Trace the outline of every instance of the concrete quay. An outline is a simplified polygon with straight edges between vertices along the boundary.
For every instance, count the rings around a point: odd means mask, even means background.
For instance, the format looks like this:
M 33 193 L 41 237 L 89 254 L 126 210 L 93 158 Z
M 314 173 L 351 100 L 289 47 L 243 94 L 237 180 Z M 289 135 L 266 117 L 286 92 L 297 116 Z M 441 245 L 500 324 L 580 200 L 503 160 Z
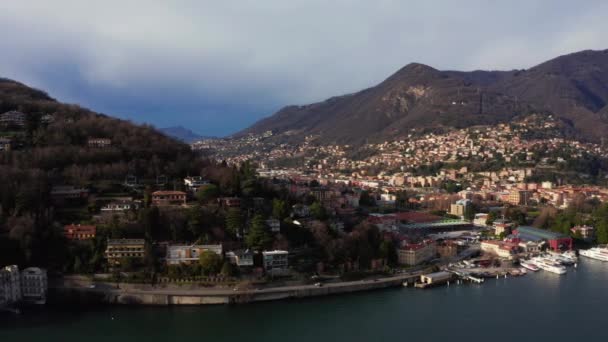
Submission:
M 50 289 L 50 295 L 56 298 L 70 299 L 79 298 L 91 302 L 112 304 L 151 305 L 197 305 L 220 304 L 239 304 L 297 298 L 304 298 L 382 289 L 400 286 L 405 282 L 413 283 L 422 273 L 416 272 L 375 279 L 368 279 L 356 281 L 325 283 L 321 286 L 309 285 L 286 286 L 257 289 L 219 288 L 194 288 L 184 289 L 177 286 L 167 287 L 154 287 L 150 285 L 120 284 L 120 288 L 116 288 L 116 284 L 103 283 L 87 281 L 88 283 L 81 281 L 65 281 L 54 284 Z

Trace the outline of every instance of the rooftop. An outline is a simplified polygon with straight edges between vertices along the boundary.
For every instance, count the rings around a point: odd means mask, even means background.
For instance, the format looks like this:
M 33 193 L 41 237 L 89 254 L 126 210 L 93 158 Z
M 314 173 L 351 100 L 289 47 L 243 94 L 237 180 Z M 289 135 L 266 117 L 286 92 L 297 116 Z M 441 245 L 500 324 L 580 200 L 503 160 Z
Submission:
M 564 238 L 568 236 L 559 233 L 541 229 L 529 226 L 521 226 L 517 228 L 518 236 L 526 239 L 527 240 L 538 240 L 543 239 L 550 240 Z

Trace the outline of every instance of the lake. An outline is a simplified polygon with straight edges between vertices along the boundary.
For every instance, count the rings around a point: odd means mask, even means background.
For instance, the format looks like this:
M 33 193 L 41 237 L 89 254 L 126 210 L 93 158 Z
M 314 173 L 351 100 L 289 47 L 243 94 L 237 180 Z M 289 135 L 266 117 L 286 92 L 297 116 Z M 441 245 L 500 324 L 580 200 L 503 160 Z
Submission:
M 515 338 L 542 341 L 569 341 L 582 338 L 599 341 L 608 337 L 608 263 L 584 259 L 577 268 L 569 268 L 568 274 L 560 276 L 542 271 L 519 278 L 491 279 L 480 285 L 467 284 L 423 290 L 410 288 L 400 288 L 302 300 L 292 300 L 236 306 L 170 307 L 138 307 L 110 306 L 79 308 L 49 308 L 16 316 L 8 314 L 0 315 L 0 341 L 59 341 L 63 342 L 126 341 L 184 341 L 188 340 L 235 341 L 381 341 L 396 340 L 445 341 L 450 338 L 458 341 L 488 339 L 494 341 L 511 341 Z

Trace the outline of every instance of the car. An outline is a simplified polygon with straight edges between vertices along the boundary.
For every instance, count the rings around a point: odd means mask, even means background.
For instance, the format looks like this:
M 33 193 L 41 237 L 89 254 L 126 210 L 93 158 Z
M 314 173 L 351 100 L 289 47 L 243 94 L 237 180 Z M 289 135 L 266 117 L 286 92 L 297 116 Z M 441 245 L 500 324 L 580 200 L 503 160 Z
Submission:
M 95 289 L 96 287 L 96 285 L 94 284 L 92 284 L 88 287 L 91 289 Z
M 324 285 L 322 283 L 318 282 L 314 284 L 316 287 L 321 287 Z

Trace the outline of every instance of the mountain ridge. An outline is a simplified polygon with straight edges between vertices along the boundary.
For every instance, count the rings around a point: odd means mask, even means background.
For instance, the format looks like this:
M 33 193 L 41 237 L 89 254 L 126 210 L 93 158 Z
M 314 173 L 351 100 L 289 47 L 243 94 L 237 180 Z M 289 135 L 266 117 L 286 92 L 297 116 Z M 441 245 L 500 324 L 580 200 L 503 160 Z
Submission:
M 421 63 L 409 63 L 376 85 L 351 94 L 331 97 L 326 100 L 302 106 L 287 106 L 233 136 L 237 137 L 252 133 L 256 134 L 271 130 L 276 133 L 290 132 L 289 139 L 296 141 L 310 135 L 319 136 L 323 143 L 360 143 L 369 139 L 390 139 L 405 135 L 414 130 L 431 128 L 452 127 L 458 128 L 482 124 L 491 124 L 506 122 L 519 115 L 538 112 L 555 114 L 559 118 L 572 124 L 577 134 L 592 140 L 598 140 L 608 127 L 608 67 L 608 50 L 585 50 L 552 59 L 527 69 L 503 71 L 486 71 L 482 70 L 466 71 L 442 71 Z

